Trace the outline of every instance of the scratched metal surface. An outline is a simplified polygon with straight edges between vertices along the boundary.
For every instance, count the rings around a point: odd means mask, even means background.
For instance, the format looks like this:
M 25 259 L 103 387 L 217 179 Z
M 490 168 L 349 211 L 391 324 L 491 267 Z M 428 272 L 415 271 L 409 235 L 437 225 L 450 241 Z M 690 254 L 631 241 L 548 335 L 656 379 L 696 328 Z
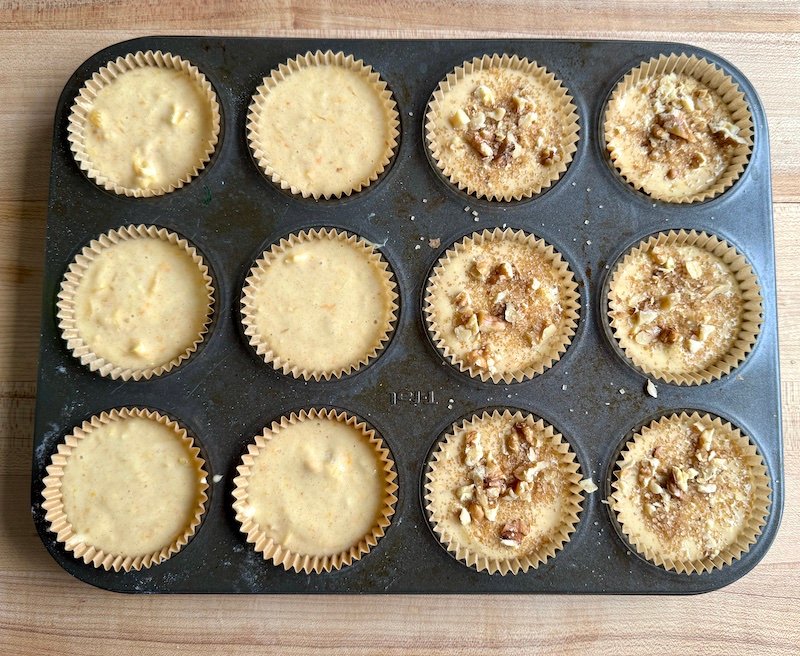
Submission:
M 55 116 L 43 299 L 39 380 L 32 475 L 32 514 L 44 544 L 58 563 L 71 574 L 93 585 L 124 592 L 517 593 L 549 592 L 694 593 L 718 588 L 746 574 L 766 552 L 779 526 L 784 498 L 769 148 L 763 108 L 749 82 L 731 65 L 698 48 L 663 43 L 518 40 L 376 41 L 150 37 L 115 45 L 89 58 L 67 82 Z M 158 409 L 181 421 L 201 444 L 214 482 L 204 523 L 188 546 L 165 563 L 140 572 L 104 572 L 70 557 L 48 531 L 41 508 L 41 479 L 55 447 L 76 424 L 106 408 L 137 404 Z M 266 424 L 292 409 L 333 405 L 361 416 L 378 430 L 393 453 L 399 477 L 399 500 L 392 524 L 373 552 L 352 566 L 336 572 L 311 576 L 284 571 L 263 560 L 245 541 L 231 512 L 231 482 L 244 447 Z M 544 418 L 562 432 L 576 450 L 583 475 L 593 477 L 602 489 L 585 501 L 577 531 L 561 553 L 535 571 L 507 577 L 476 572 L 453 559 L 438 543 L 429 528 L 420 495 L 426 459 L 435 441 L 458 419 L 494 405 L 521 408 Z M 764 532 L 756 546 L 736 564 L 711 574 L 686 576 L 664 571 L 631 554 L 601 501 L 618 448 L 629 433 L 656 415 L 687 408 L 709 411 L 733 421 L 753 437 L 764 456 L 773 481 L 773 506 Z M 724 237 L 746 254 L 760 279 L 765 303 L 764 327 L 750 359 L 731 376 L 696 389 L 659 384 L 657 400 L 642 393 L 646 379 L 616 353 L 606 333 L 601 292 L 608 266 L 632 244 L 660 229 L 700 228 Z M 98 234 L 131 222 L 154 223 L 185 235 L 205 256 L 212 269 L 218 297 L 211 332 L 195 357 L 172 373 L 152 381 L 120 383 L 93 374 L 71 357 L 56 327 L 55 304 L 60 278 L 77 251 Z M 334 226 L 355 232 L 379 245 L 397 275 L 402 307 L 393 339 L 379 359 L 359 373 L 336 382 L 303 382 L 281 375 L 257 358 L 241 335 L 238 291 L 249 267 L 266 246 L 292 231 L 318 226 Z M 554 245 L 570 263 L 581 288 L 581 320 L 571 348 L 551 370 L 529 382 L 506 386 L 479 383 L 445 364 L 430 342 L 421 315 L 422 288 L 431 266 L 450 243 L 475 230 L 506 225 L 532 232 Z M 314 48 L 344 50 L 372 64 L 390 85 L 401 111 L 402 139 L 395 162 L 379 183 L 345 201 L 317 202 L 291 198 L 263 178 L 251 159 L 244 133 L 247 104 L 263 75 L 292 56 Z M 712 202 L 686 207 L 655 203 L 622 183 L 604 158 L 598 117 L 615 82 L 642 59 L 674 51 L 702 54 L 723 65 L 742 86 L 754 115 L 756 136 L 752 161 L 735 187 Z M 573 95 L 580 115 L 581 139 L 570 169 L 552 189 L 528 202 L 503 204 L 476 201 L 449 187 L 426 160 L 421 123 L 429 95 L 444 75 L 466 59 L 497 51 L 532 58 L 556 74 Z M 224 115 L 221 142 L 204 172 L 183 190 L 155 199 L 126 199 L 105 192 L 86 179 L 73 161 L 65 135 L 69 107 L 83 81 L 108 60 L 141 49 L 163 49 L 187 57 L 205 73 L 217 91 Z M 428 239 L 441 239 L 439 248 L 429 246 Z

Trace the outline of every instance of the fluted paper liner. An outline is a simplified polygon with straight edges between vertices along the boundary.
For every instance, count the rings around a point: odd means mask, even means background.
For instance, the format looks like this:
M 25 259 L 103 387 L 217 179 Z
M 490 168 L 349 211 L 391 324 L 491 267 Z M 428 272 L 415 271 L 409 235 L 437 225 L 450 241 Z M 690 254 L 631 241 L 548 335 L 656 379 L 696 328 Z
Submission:
M 657 200 L 673 203 L 691 203 L 704 201 L 716 197 L 733 185 L 743 172 L 752 151 L 754 134 L 752 116 L 744 95 L 732 78 L 716 65 L 703 58 L 673 53 L 653 58 L 628 72 L 614 90 L 607 104 L 604 115 L 604 129 L 606 144 L 611 161 L 623 179 L 637 189 Z M 644 190 L 635 173 L 624 170 L 618 161 L 618 154 L 611 144 L 609 136 L 614 128 L 613 120 L 609 116 L 609 110 L 614 109 L 627 90 L 644 80 L 672 73 L 686 75 L 695 79 L 717 94 L 727 106 L 733 122 L 740 130 L 739 135 L 748 142 L 736 146 L 726 170 L 713 184 L 704 190 L 679 198 L 670 197 Z
M 698 385 L 716 380 L 736 369 L 747 357 L 753 348 L 761 328 L 762 318 L 762 300 L 758 280 L 746 258 L 724 240 L 704 232 L 678 230 L 655 234 L 644 240 L 622 257 L 614 267 L 609 283 L 608 298 L 608 316 L 610 326 L 617 344 L 631 363 L 644 374 L 665 382 L 681 385 Z M 646 253 L 656 246 L 693 246 L 703 249 L 717 257 L 733 274 L 738 285 L 743 304 L 739 332 L 730 350 L 709 366 L 703 369 L 686 373 L 676 373 L 657 368 L 646 362 L 640 360 L 625 345 L 627 338 L 623 336 L 624 327 L 614 320 L 614 313 L 624 311 L 615 292 L 615 288 L 620 273 L 630 261 L 633 255 L 640 252 Z
M 80 90 L 72 106 L 68 121 L 68 140 L 75 159 L 81 169 L 98 185 L 117 194 L 137 198 L 159 196 L 181 188 L 192 180 L 206 166 L 217 145 L 220 129 L 220 110 L 215 91 L 204 75 L 196 66 L 176 55 L 149 50 L 129 54 L 109 62 L 92 76 Z M 88 116 L 97 95 L 101 90 L 127 71 L 145 67 L 155 67 L 182 71 L 194 81 L 207 98 L 211 115 L 211 130 L 204 153 L 191 170 L 186 171 L 179 179 L 163 187 L 154 188 L 126 187 L 109 178 L 103 171 L 96 169 L 85 147 L 85 133 Z
M 204 339 L 212 319 L 215 292 L 209 270 L 202 257 L 187 240 L 164 228 L 139 224 L 124 226 L 101 235 L 83 248 L 70 265 L 62 280 L 57 303 L 57 316 L 62 335 L 70 352 L 92 371 L 112 379 L 131 380 L 149 379 L 171 371 L 192 355 Z M 123 241 L 131 239 L 157 239 L 166 241 L 184 250 L 197 265 L 204 279 L 208 301 L 208 308 L 205 321 L 195 340 L 183 353 L 169 361 L 158 366 L 138 369 L 120 366 L 96 354 L 90 345 L 85 342 L 77 328 L 75 296 L 85 273 L 92 261 L 105 250 Z
M 425 505 L 430 525 L 442 545 L 461 562 L 480 571 L 485 571 L 489 574 L 515 574 L 534 569 L 556 555 L 570 539 L 576 528 L 582 508 L 583 491 L 580 485 L 581 476 L 575 454 L 561 434 L 554 431 L 551 425 L 521 410 L 505 409 L 484 412 L 469 419 L 453 425 L 447 435 L 441 439 L 429 461 L 425 481 Z M 538 550 L 505 559 L 484 555 L 459 542 L 456 537 L 447 532 L 442 518 L 434 511 L 432 504 L 436 491 L 433 485 L 439 464 L 443 462 L 444 450 L 451 441 L 472 430 L 480 430 L 482 422 L 499 418 L 515 423 L 523 422 L 543 431 L 545 437 L 561 456 L 559 462 L 559 469 L 567 475 L 568 487 L 564 490 L 563 517 L 558 529 L 549 541 Z
M 266 177 L 281 188 L 304 198 L 324 199 L 340 198 L 362 190 L 377 180 L 390 163 L 397 150 L 400 124 L 396 103 L 391 92 L 378 72 L 360 59 L 356 60 L 353 55 L 346 55 L 342 52 L 323 51 L 317 50 L 288 60 L 264 78 L 251 99 L 247 119 L 247 137 L 254 159 Z M 259 120 L 264 107 L 265 99 L 274 88 L 294 72 L 311 66 L 334 66 L 351 70 L 369 81 L 374 87 L 383 104 L 386 113 L 389 132 L 389 141 L 384 153 L 372 172 L 350 188 L 344 188 L 335 193 L 322 193 L 318 191 L 285 179 L 276 171 L 262 147 L 258 126 Z
M 572 97 L 562 83 L 555 75 L 536 63 L 514 55 L 489 54 L 464 62 L 445 77 L 431 96 L 426 110 L 425 125 L 426 144 L 431 157 L 439 171 L 457 188 L 479 198 L 501 201 L 519 200 L 537 195 L 543 190 L 553 185 L 566 171 L 574 156 L 579 138 L 579 127 L 577 110 Z M 561 161 L 547 167 L 551 175 L 540 184 L 522 192 L 499 194 L 495 192 L 487 193 L 462 180 L 458 171 L 446 165 L 441 158 L 441 149 L 436 136 L 436 127 L 435 120 L 439 112 L 440 104 L 448 91 L 466 76 L 474 72 L 493 68 L 503 68 L 519 71 L 543 82 L 559 105 L 564 130 L 561 145 L 563 150 Z
M 395 511 L 397 486 L 395 466 L 388 449 L 384 447 L 382 438 L 362 421 L 346 412 L 329 409 L 313 408 L 283 416 L 268 427 L 251 442 L 237 469 L 238 475 L 234 480 L 233 507 L 246 539 L 263 558 L 294 572 L 319 573 L 339 569 L 361 559 L 372 549 L 383 536 Z M 269 537 L 253 519 L 248 511 L 249 494 L 248 489 L 254 460 L 262 448 L 284 428 L 292 424 L 315 419 L 338 421 L 361 432 L 365 440 L 373 447 L 381 465 L 384 478 L 383 503 L 372 529 L 349 549 L 332 555 L 314 555 L 295 553 Z
M 242 322 L 245 334 L 248 338 L 251 346 L 264 361 L 283 373 L 307 380 L 314 380 L 338 378 L 355 372 L 378 356 L 386 346 L 395 328 L 398 308 L 398 298 L 397 287 L 393 274 L 387 262 L 373 244 L 355 234 L 331 228 L 317 228 L 293 233 L 277 242 L 264 252 L 251 268 L 243 286 L 241 302 Z M 340 240 L 363 252 L 365 258 L 384 279 L 390 302 L 389 314 L 385 327 L 373 344 L 367 349 L 359 360 L 340 368 L 329 370 L 308 369 L 283 357 L 274 351 L 264 336 L 259 333 L 255 319 L 256 304 L 254 295 L 260 281 L 261 273 L 294 246 L 303 243 L 321 239 Z
M 496 228 L 473 233 L 463 238 L 450 247 L 439 259 L 428 280 L 425 291 L 424 312 L 428 329 L 434 343 L 443 356 L 461 371 L 485 382 L 490 380 L 494 383 L 502 382 L 506 384 L 526 380 L 542 373 L 558 361 L 570 345 L 578 323 L 580 310 L 580 299 L 574 275 L 568 264 L 554 247 L 534 235 L 518 230 Z M 442 327 L 437 324 L 433 315 L 432 295 L 440 276 L 450 261 L 457 257 L 470 245 L 509 240 L 526 244 L 546 259 L 560 276 L 560 293 L 563 315 L 553 348 L 541 353 L 538 360 L 522 370 L 497 371 L 490 373 L 487 369 L 467 364 L 464 359 L 453 351 L 443 333 Z
M 757 540 L 765 524 L 771 505 L 770 479 L 762 457 L 751 440 L 738 429 L 720 418 L 694 411 L 690 416 L 687 412 L 662 417 L 643 428 L 626 444 L 617 461 L 611 485 L 612 490 L 610 502 L 623 535 L 631 547 L 653 564 L 682 574 L 703 573 L 724 567 L 746 554 Z M 745 464 L 750 465 L 753 481 L 753 500 L 750 514 L 735 541 L 715 556 L 692 560 L 679 560 L 666 557 L 648 546 L 640 543 L 637 533 L 633 530 L 631 513 L 623 496 L 620 480 L 623 468 L 635 466 L 633 451 L 646 433 L 676 421 L 701 422 L 715 429 L 715 440 L 722 434 L 743 451 Z
M 44 487 L 42 508 L 46 511 L 45 519 L 49 522 L 51 531 L 55 533 L 57 541 L 64 544 L 65 549 L 84 562 L 98 568 L 129 571 L 147 568 L 165 561 L 183 548 L 198 529 L 205 511 L 208 486 L 205 462 L 200 455 L 200 449 L 194 445 L 194 440 L 179 423 L 153 410 L 127 407 L 103 412 L 84 422 L 73 430 L 57 448 L 57 452 L 52 456 L 51 463 L 46 469 L 47 475 L 43 480 Z M 64 468 L 68 465 L 72 452 L 85 437 L 100 426 L 133 417 L 147 419 L 158 422 L 174 431 L 176 438 L 186 445 L 199 468 L 198 491 L 198 504 L 182 534 L 170 544 L 157 551 L 146 554 L 126 554 L 106 553 L 101 549 L 85 542 L 77 535 L 64 509 L 62 486 Z

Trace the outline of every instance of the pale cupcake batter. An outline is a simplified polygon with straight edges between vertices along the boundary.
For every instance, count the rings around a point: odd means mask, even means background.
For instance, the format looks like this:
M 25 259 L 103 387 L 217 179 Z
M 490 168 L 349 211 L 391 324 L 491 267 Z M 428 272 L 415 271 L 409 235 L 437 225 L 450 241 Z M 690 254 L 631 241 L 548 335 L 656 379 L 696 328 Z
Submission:
M 210 308 L 209 292 L 202 272 L 184 248 L 159 238 L 138 237 L 123 240 L 101 251 L 89 264 L 78 284 L 74 298 L 76 327 L 78 334 L 92 352 L 117 366 L 138 370 L 164 365 L 185 353 L 200 339 Z
M 348 193 L 370 181 L 385 165 L 395 141 L 392 123 L 396 121 L 396 112 L 388 106 L 380 88 L 363 73 L 332 64 L 318 64 L 295 70 L 265 93 L 260 100 L 261 106 L 255 119 L 254 146 L 260 150 L 266 163 L 279 178 L 304 195 L 331 197 Z
M 91 430 L 73 449 L 63 469 L 62 487 L 64 511 L 75 533 L 74 542 L 82 542 L 114 555 L 143 556 L 167 547 L 180 538 L 190 525 L 201 501 L 204 475 L 200 461 L 191 453 L 190 448 L 173 429 L 153 419 L 129 417 L 112 421 Z
M 534 367 L 557 352 L 564 336 L 566 291 L 562 273 L 553 266 L 552 259 L 534 245 L 508 238 L 486 241 L 481 244 L 469 241 L 451 257 L 444 260 L 429 284 L 429 320 L 455 358 L 470 367 L 493 374 L 511 373 Z
M 98 92 L 88 112 L 85 130 L 85 148 L 91 167 L 117 185 L 130 189 L 163 189 L 187 179 L 202 162 L 210 150 L 213 137 L 212 110 L 206 92 L 185 72 L 169 68 L 147 66 L 126 71 Z
M 384 491 L 385 481 L 378 453 L 361 430 L 337 420 L 317 417 L 305 419 L 282 427 L 264 445 L 254 459 L 248 479 L 246 505 L 240 512 L 252 519 L 267 536 L 294 553 L 313 556 L 335 555 L 350 549 L 371 533 L 378 521 L 379 512 L 384 505 Z
M 619 474 L 619 490 L 614 493 L 614 508 L 620 515 L 624 530 L 640 551 L 647 551 L 662 558 L 684 561 L 712 558 L 735 543 L 754 511 L 755 477 L 741 446 L 731 439 L 731 428 L 714 427 L 708 419 L 695 419 L 676 416 L 643 430 L 629 449 L 631 456 L 628 465 L 621 468 Z
M 253 294 L 245 302 L 245 315 L 249 316 L 255 329 L 255 335 L 281 360 L 310 372 L 339 373 L 366 360 L 380 344 L 390 327 L 393 306 L 391 288 L 388 276 L 362 241 L 354 243 L 345 239 L 319 237 L 291 245 L 268 258 L 264 266 L 257 270 L 249 286 Z
M 678 246 L 656 246 L 646 251 L 635 251 L 615 275 L 611 295 L 612 321 L 620 344 L 634 362 L 658 371 L 679 374 L 703 371 L 717 362 L 731 350 L 740 331 L 743 301 L 739 286 L 734 275 L 721 259 L 697 246 L 682 245 Z
M 728 106 L 717 93 L 689 75 L 673 73 L 643 80 L 624 91 L 617 100 L 608 106 L 606 143 L 616 164 L 624 176 L 653 196 L 667 200 L 677 200 L 711 188 L 728 167 L 735 153 L 748 143 L 734 123 Z
M 433 147 L 439 151 L 438 159 L 446 175 L 482 196 L 507 199 L 529 195 L 544 186 L 558 174 L 553 172 L 567 157 L 565 140 L 571 124 L 565 118 L 565 102 L 549 86 L 545 77 L 507 68 L 493 67 L 467 74 L 448 88 L 432 113 L 433 128 L 432 133 Z
M 434 461 L 427 486 L 430 511 L 438 531 L 448 540 L 472 552 L 500 560 L 544 552 L 568 533 L 568 517 L 577 510 L 577 490 L 570 481 L 573 472 L 568 471 L 557 446 L 561 438 L 550 436 L 530 418 L 519 420 L 510 416 L 492 415 L 472 422 L 442 443 L 440 457 Z

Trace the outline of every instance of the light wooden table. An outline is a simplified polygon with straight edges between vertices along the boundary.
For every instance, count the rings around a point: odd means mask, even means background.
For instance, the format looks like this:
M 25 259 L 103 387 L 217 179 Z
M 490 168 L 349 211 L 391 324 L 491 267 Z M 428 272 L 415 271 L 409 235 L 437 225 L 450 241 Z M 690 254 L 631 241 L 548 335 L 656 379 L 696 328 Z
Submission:
M 503 654 L 507 653 L 666 654 L 800 653 L 800 360 L 800 6 L 799 2 L 672 2 L 588 0 L 551 7 L 546 2 L 421 2 L 285 0 L 277 3 L 211 0 L 184 3 L 141 0 L 127 9 L 121 2 L 66 0 L 25 4 L 0 0 L 0 308 L 0 654 L 120 654 L 201 653 L 206 656 L 259 653 L 296 654 L 315 650 L 327 654 Z M 55 104 L 65 80 L 87 56 L 113 42 L 153 33 L 400 37 L 459 36 L 552 36 L 676 40 L 707 47 L 732 61 L 750 78 L 767 108 L 773 157 L 774 211 L 777 244 L 786 484 L 786 503 L 782 528 L 769 554 L 752 573 L 724 590 L 696 597 L 413 597 L 125 596 L 96 590 L 69 577 L 51 559 L 38 540 L 30 518 L 29 483 L 50 141 Z

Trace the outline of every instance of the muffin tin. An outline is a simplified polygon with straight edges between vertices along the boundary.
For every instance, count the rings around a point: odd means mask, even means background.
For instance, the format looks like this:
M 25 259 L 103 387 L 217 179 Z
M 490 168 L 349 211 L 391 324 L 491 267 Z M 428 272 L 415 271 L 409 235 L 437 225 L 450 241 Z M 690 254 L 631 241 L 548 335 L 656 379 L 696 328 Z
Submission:
M 88 58 L 68 81 L 57 106 L 52 154 L 32 482 L 32 513 L 43 544 L 69 574 L 99 587 L 123 592 L 394 593 L 697 593 L 719 588 L 743 576 L 761 560 L 777 533 L 784 501 L 774 254 L 768 135 L 763 108 L 748 79 L 717 55 L 686 45 L 652 42 L 511 40 L 333 40 L 179 37 L 149 37 L 116 44 Z M 103 571 L 73 558 L 49 531 L 41 505 L 42 476 L 57 445 L 80 421 L 109 408 L 135 405 L 159 410 L 182 423 L 197 439 L 210 472 L 210 501 L 203 523 L 187 547 L 164 563 L 138 572 Z M 381 434 L 397 466 L 398 507 L 386 534 L 365 558 L 342 570 L 309 576 L 274 567 L 248 546 L 232 511 L 232 481 L 246 445 L 269 423 L 289 411 L 313 407 L 340 407 L 364 419 Z M 452 558 L 430 531 L 422 499 L 423 479 L 431 449 L 456 421 L 493 407 L 522 408 L 550 422 L 573 446 L 584 477 L 591 476 L 601 489 L 586 497 L 577 530 L 561 552 L 537 569 L 511 576 L 478 572 Z M 627 546 L 604 502 L 617 453 L 631 433 L 655 417 L 685 409 L 698 409 L 726 418 L 751 436 L 764 458 L 773 487 L 771 511 L 759 541 L 733 565 L 702 575 L 680 575 L 649 564 Z M 759 278 L 764 304 L 763 326 L 752 354 L 734 373 L 696 388 L 657 383 L 657 399 L 644 393 L 646 379 L 621 356 L 607 328 L 604 290 L 609 267 L 633 245 L 654 232 L 679 228 L 705 230 L 724 238 L 747 257 Z M 157 224 L 185 236 L 208 261 L 216 289 L 214 317 L 207 337 L 189 360 L 166 375 L 146 381 L 113 381 L 91 372 L 71 356 L 56 324 L 56 296 L 67 265 L 86 243 L 101 233 L 129 223 Z M 392 339 L 380 356 L 351 376 L 329 381 L 302 381 L 277 372 L 254 353 L 243 334 L 239 307 L 241 286 L 253 262 L 268 245 L 291 232 L 322 225 L 352 231 L 378 245 L 397 277 L 401 307 Z M 446 363 L 431 343 L 422 314 L 423 291 L 429 271 L 447 247 L 472 231 L 505 226 L 524 229 L 550 242 L 569 263 L 579 283 L 581 317 L 571 347 L 551 369 L 529 381 L 507 385 L 480 382 Z M 401 114 L 400 149 L 388 170 L 366 190 L 341 200 L 315 202 L 282 192 L 259 172 L 247 146 L 245 121 L 249 100 L 265 74 L 292 56 L 316 49 L 350 52 L 374 67 L 390 86 Z M 496 52 L 525 56 L 552 70 L 572 94 L 579 113 L 580 139 L 573 162 L 557 184 L 529 201 L 502 203 L 475 200 L 452 187 L 427 160 L 422 124 L 429 96 L 448 71 L 473 57 Z M 748 167 L 733 187 L 712 201 L 688 206 L 656 202 L 627 185 L 608 162 L 602 138 L 602 110 L 618 79 L 642 61 L 670 51 L 699 54 L 723 67 L 744 90 L 754 119 L 755 145 Z M 121 198 L 96 186 L 78 169 L 67 142 L 68 113 L 81 84 L 110 59 L 148 48 L 180 55 L 199 67 L 217 91 L 224 119 L 219 144 L 207 167 L 187 186 L 159 198 Z

